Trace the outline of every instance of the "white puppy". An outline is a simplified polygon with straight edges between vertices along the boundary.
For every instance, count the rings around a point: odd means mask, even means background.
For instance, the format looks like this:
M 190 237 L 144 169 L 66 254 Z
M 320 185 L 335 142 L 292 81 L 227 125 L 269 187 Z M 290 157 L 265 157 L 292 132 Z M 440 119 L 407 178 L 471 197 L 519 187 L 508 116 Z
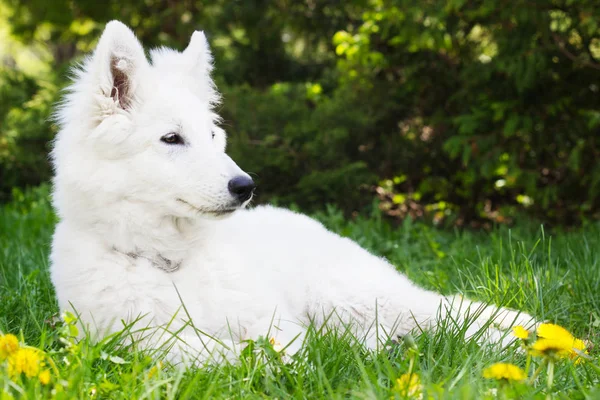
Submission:
M 270 206 L 244 210 L 254 191 L 252 179 L 225 154 L 225 134 L 213 109 L 220 98 L 210 77 L 212 59 L 204 33 L 196 31 L 184 52 L 163 48 L 151 51 L 151 64 L 134 34 L 122 22 L 109 22 L 93 54 L 77 72 L 57 115 L 60 127 L 52 154 L 55 170 L 53 201 L 60 218 L 54 235 L 51 258 L 51 274 L 61 310 L 76 310 L 83 324 L 95 337 L 122 329 L 124 323 L 137 320 L 138 326 L 168 327 L 181 340 L 169 351 L 174 360 L 186 353 L 205 359 L 212 354 L 234 356 L 241 341 L 267 335 L 275 337 L 291 352 L 299 349 L 307 324 L 350 324 L 370 348 L 389 335 L 402 335 L 418 327 L 435 327 L 438 318 L 450 313 L 460 322 L 471 302 L 461 303 L 415 286 L 388 262 L 365 251 L 353 242 L 326 230 L 322 225 L 305 216 Z M 493 319 L 497 328 L 504 329 L 516 322 L 527 323 L 532 318 L 506 309 L 483 308 L 468 332 L 473 333 Z M 160 344 L 167 336 L 142 342 L 149 347 Z M 501 331 L 490 328 L 491 338 L 499 339 Z

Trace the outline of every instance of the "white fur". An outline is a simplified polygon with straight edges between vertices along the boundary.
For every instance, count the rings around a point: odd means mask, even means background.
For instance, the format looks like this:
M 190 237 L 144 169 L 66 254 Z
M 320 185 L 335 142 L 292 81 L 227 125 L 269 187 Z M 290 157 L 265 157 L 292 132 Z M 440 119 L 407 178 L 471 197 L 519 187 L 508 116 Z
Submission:
M 52 154 L 55 168 L 53 203 L 61 219 L 54 234 L 51 258 L 51 273 L 61 310 L 76 310 L 85 326 L 96 336 L 122 329 L 122 324 L 140 317 L 139 326 L 167 326 L 183 340 L 170 351 L 175 360 L 185 352 L 207 356 L 214 350 L 235 354 L 241 341 L 264 335 L 274 336 L 285 345 L 292 342 L 289 352 L 297 351 L 308 323 L 322 324 L 330 315 L 329 324 L 349 323 L 371 348 L 386 336 L 408 333 L 416 327 L 435 327 L 438 311 L 443 318 L 450 311 L 460 322 L 469 303 L 460 308 L 440 295 L 417 287 L 386 261 L 367 252 L 353 242 L 326 230 L 322 225 L 306 216 L 267 206 L 250 210 L 240 209 L 227 218 L 221 218 L 232 206 L 233 199 L 227 187 L 230 178 L 246 175 L 225 153 L 225 133 L 216 126 L 219 120 L 212 107 L 220 100 L 210 76 L 212 60 L 204 33 L 195 32 L 187 49 L 181 53 L 167 48 L 151 51 L 152 65 L 147 61 L 141 44 L 127 27 L 116 21 L 108 23 L 94 53 L 75 73 L 74 81 L 57 114 L 60 127 Z M 529 316 L 502 309 L 495 315 L 500 327 L 531 321 Z M 485 308 L 468 332 L 474 332 L 494 317 L 495 308 Z M 170 132 L 178 132 L 187 140 L 185 146 L 163 144 L 161 137 Z M 179 270 L 169 273 L 159 269 L 154 261 L 159 257 L 180 263 Z M 155 346 L 166 339 L 161 338 L 146 344 Z M 492 331 L 490 335 L 499 338 L 499 332 Z

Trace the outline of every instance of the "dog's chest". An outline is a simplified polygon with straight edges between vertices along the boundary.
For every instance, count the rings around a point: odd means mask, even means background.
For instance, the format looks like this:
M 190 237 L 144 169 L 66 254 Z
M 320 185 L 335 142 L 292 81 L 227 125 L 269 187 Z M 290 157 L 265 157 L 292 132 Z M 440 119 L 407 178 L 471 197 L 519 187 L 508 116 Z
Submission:
M 277 306 L 277 301 L 269 297 L 274 291 L 268 289 L 260 278 L 260 274 L 250 273 L 232 262 L 228 265 L 218 260 L 195 258 L 189 258 L 180 262 L 178 268 L 170 272 L 156 265 L 152 258 L 144 257 L 128 257 L 125 278 L 121 281 L 128 286 L 129 297 L 128 302 L 134 308 L 150 312 L 159 320 L 170 320 L 175 313 L 187 320 L 187 313 L 198 326 L 217 329 L 232 320 L 250 322 L 272 312 Z

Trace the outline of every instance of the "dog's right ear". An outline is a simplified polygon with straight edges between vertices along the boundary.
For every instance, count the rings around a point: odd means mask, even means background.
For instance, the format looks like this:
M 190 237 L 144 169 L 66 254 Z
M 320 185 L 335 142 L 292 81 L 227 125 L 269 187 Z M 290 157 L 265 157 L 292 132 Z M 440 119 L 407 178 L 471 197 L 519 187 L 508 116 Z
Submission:
M 108 22 L 92 57 L 92 72 L 103 96 L 112 98 L 116 106 L 124 110 L 129 109 L 134 102 L 136 95 L 136 77 L 148 64 L 142 45 L 131 30 L 124 24 L 116 20 Z

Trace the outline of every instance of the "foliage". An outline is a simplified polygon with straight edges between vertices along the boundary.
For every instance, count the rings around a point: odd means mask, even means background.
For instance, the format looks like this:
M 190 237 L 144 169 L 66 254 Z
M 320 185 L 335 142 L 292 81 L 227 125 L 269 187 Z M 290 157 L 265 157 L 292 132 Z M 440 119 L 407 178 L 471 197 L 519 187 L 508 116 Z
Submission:
M 48 151 L 47 143 L 52 134 L 52 130 L 48 123 L 51 104 L 57 99 L 55 87 L 51 84 L 47 84 L 37 81 L 18 71 L 8 69 L 0 70 L 0 126 L 2 130 L 0 134 L 0 200 L 9 198 L 12 187 L 35 184 L 50 178 L 47 156 Z
M 571 223 L 598 216 L 600 201 L 599 135 L 600 131 L 600 10 L 594 0 L 562 0 L 501 2 L 464 0 L 417 2 L 402 0 L 373 0 L 298 2 L 273 0 L 196 2 L 192 1 L 164 2 L 152 0 L 52 2 L 0 0 L 0 22 L 7 22 L 0 32 L 6 45 L 0 47 L 0 125 L 0 199 L 7 198 L 12 186 L 25 186 L 45 181 L 51 173 L 45 155 L 54 130 L 49 121 L 50 104 L 57 98 L 57 89 L 65 85 L 67 65 L 91 50 L 106 21 L 116 17 L 131 25 L 146 46 L 185 46 L 193 29 L 206 29 L 215 55 L 217 80 L 225 98 L 222 110 L 233 156 L 260 180 L 259 200 L 298 204 L 305 209 L 321 209 L 325 203 L 337 203 L 346 213 L 359 210 L 377 196 L 385 213 L 396 217 L 429 215 L 436 221 L 463 223 L 484 219 L 500 222 L 511 221 L 517 209 L 554 222 Z
M 305 208 L 333 201 L 347 211 L 370 202 L 367 190 L 360 190 L 362 185 L 376 183 L 377 177 L 369 167 L 367 159 L 361 159 L 359 146 L 366 140 L 373 120 L 368 114 L 347 112 L 357 106 L 351 97 L 340 94 L 334 98 L 320 97 L 322 88 L 317 84 L 280 84 L 273 85 L 268 91 L 259 93 L 248 87 L 225 90 L 224 94 L 226 103 L 223 112 L 231 139 L 228 148 L 229 154 L 248 172 L 256 175 L 259 197 L 275 198 L 284 203 L 294 202 Z
M 331 208 L 319 214 L 319 219 L 335 231 L 358 241 L 376 254 L 387 257 L 413 280 L 424 286 L 448 293 L 464 293 L 470 297 L 528 311 L 541 320 L 557 321 L 570 331 L 549 325 L 534 332 L 518 335 L 524 340 L 508 348 L 480 346 L 464 337 L 464 328 L 448 321 L 436 332 L 415 333 L 393 347 L 377 352 L 367 352 L 349 335 L 342 333 L 338 340 L 326 332 L 311 332 L 303 354 L 291 359 L 283 357 L 275 342 L 260 338 L 250 343 L 237 364 L 183 369 L 161 362 L 162 352 L 139 351 L 131 343 L 128 329 L 94 344 L 89 340 L 74 341 L 77 331 L 72 314 L 59 318 L 47 266 L 48 247 L 55 218 L 48 200 L 48 187 L 44 186 L 33 192 L 15 192 L 15 201 L 0 207 L 0 308 L 0 334 L 14 333 L 23 349 L 26 344 L 43 350 L 46 376 L 9 376 L 3 358 L 16 349 L 7 345 L 0 335 L 0 344 L 7 354 L 0 353 L 0 392 L 23 398 L 209 398 L 403 398 L 407 395 L 449 399 L 513 398 L 541 399 L 548 395 L 569 398 L 597 398 L 599 391 L 598 352 L 600 317 L 598 254 L 595 250 L 600 246 L 600 226 L 596 223 L 568 232 L 557 231 L 551 236 L 541 228 L 520 223 L 515 229 L 500 227 L 488 233 L 445 231 L 407 220 L 396 228 L 388 224 L 376 208 L 370 218 L 345 219 L 339 210 Z M 532 347 L 542 339 L 563 343 L 565 337 L 578 343 L 571 333 L 582 340 L 590 352 L 577 355 L 585 359 L 580 362 L 570 357 L 527 355 L 518 346 Z M 495 363 L 512 363 L 530 374 L 527 382 L 502 382 L 484 378 L 484 371 L 496 365 L 491 378 L 503 378 Z
M 386 127 L 413 143 L 417 150 L 410 162 L 421 165 L 417 171 L 399 165 L 394 169 L 408 177 L 395 189 L 411 196 L 418 193 L 425 202 L 444 201 L 461 208 L 466 219 L 493 210 L 500 205 L 522 203 L 541 215 L 565 222 L 570 222 L 598 210 L 600 189 L 600 166 L 597 162 L 600 124 L 598 79 L 600 75 L 600 31 L 597 23 L 600 11 L 595 1 L 579 1 L 513 2 L 508 6 L 493 0 L 477 2 L 459 0 L 416 3 L 404 0 L 373 0 L 363 16 L 362 24 L 348 31 L 340 31 L 334 37 L 336 53 L 343 57 L 339 64 L 349 85 L 369 88 L 370 97 L 382 97 L 397 106 L 396 118 Z

